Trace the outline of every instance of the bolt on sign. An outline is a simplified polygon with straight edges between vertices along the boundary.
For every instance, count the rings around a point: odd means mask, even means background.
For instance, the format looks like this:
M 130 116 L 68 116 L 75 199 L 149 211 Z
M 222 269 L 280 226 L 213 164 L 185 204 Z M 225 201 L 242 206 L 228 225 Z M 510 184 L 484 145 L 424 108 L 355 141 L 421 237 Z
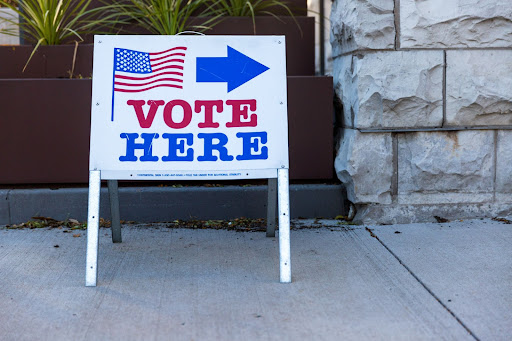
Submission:
M 96 286 L 97 268 L 99 189 L 101 179 L 114 180 L 180 180 L 277 178 L 279 198 L 281 281 L 290 283 L 289 236 L 288 162 L 287 103 L 285 37 L 281 36 L 109 36 L 97 35 L 95 39 L 91 123 L 89 202 L 89 213 L 86 285 Z
M 90 170 L 102 170 L 102 178 L 129 179 L 224 179 L 263 178 L 281 168 L 288 168 L 287 105 L 285 53 L 284 37 L 268 36 L 98 36 L 95 43 L 90 164 Z

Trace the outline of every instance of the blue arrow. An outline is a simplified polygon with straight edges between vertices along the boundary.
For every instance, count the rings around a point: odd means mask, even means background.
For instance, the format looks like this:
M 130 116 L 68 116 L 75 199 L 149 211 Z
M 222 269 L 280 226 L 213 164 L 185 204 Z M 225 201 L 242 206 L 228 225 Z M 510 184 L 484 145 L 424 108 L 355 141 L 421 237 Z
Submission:
M 262 64 L 243 54 L 229 46 L 227 46 L 227 57 L 196 57 L 196 82 L 227 82 L 229 92 L 235 89 L 269 69 L 269 68 Z

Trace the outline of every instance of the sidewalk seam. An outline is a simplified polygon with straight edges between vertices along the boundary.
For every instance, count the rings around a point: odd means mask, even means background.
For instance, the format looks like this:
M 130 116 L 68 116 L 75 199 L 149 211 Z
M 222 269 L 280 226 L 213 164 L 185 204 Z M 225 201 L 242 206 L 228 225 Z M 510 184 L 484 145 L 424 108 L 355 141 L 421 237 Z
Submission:
M 390 254 L 399 262 L 420 285 L 449 313 L 450 313 L 463 328 L 477 341 L 481 341 L 458 317 L 449 307 L 445 305 L 437 295 L 408 267 L 383 241 L 381 241 L 379 237 L 374 233 L 372 229 L 365 227 L 366 231 L 370 233 L 371 237 L 375 238 Z

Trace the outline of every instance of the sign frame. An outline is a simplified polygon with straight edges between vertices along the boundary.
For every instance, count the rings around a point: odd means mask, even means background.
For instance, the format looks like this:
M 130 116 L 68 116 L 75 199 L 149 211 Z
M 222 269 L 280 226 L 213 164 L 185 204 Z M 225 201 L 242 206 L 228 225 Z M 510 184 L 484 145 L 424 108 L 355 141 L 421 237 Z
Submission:
M 104 179 L 143 180 L 207 180 L 250 179 L 276 177 L 275 169 L 288 167 L 288 147 L 285 36 L 95 36 L 93 83 L 91 117 L 91 137 L 89 170 L 102 170 Z M 171 68 L 162 70 L 164 65 L 158 51 L 173 47 L 185 49 L 169 55 L 184 55 L 172 57 Z M 211 145 L 219 140 L 212 135 L 223 135 L 226 144 L 224 150 L 228 159 L 206 160 L 222 149 Z M 241 80 L 235 79 L 231 73 L 216 69 L 215 62 L 227 69 L 234 68 L 236 76 L 250 74 Z M 204 73 L 222 77 L 223 83 L 208 79 Z M 145 145 L 144 155 L 137 160 L 136 152 L 140 154 Z M 111 150 L 116 150 L 118 157 L 112 157 Z M 183 156 L 192 152 L 191 160 Z M 263 148 L 270 152 L 263 156 Z M 257 138 L 252 134 L 265 134 Z M 147 67 L 150 71 L 140 73 Z M 127 68 L 130 72 L 118 71 Z
M 233 179 L 268 179 L 268 217 L 267 236 L 273 236 L 275 221 L 276 191 L 277 195 L 279 238 L 280 283 L 291 283 L 289 179 L 287 131 L 282 131 L 277 140 L 285 150 L 277 158 L 267 162 L 263 162 L 256 169 L 246 165 L 238 168 L 208 169 L 168 169 L 160 165 L 154 169 L 122 167 L 115 164 L 96 162 L 95 156 L 98 151 L 98 141 L 102 139 L 101 129 L 93 129 L 97 125 L 98 110 L 105 112 L 105 100 L 104 91 L 98 92 L 96 84 L 103 80 L 99 73 L 104 73 L 104 69 L 98 66 L 102 52 L 98 45 L 119 38 L 125 42 L 131 38 L 140 36 L 111 36 L 95 35 L 92 108 L 91 115 L 91 159 L 89 173 L 88 212 L 87 240 L 85 286 L 96 286 L 98 274 L 99 217 L 101 180 L 108 180 L 112 218 L 112 236 L 114 242 L 121 242 L 121 236 L 117 181 L 125 179 L 134 180 L 195 180 L 214 179 L 218 180 Z M 250 39 L 256 42 L 258 38 L 267 40 L 272 39 L 283 52 L 275 54 L 280 58 L 278 71 L 280 87 L 285 86 L 279 92 L 282 96 L 269 108 L 274 108 L 282 114 L 284 111 L 284 126 L 287 127 L 286 78 L 286 65 L 284 53 L 285 41 L 285 36 L 196 36 L 192 39 L 201 39 L 223 41 Z M 177 40 L 176 36 L 143 36 L 147 40 L 156 39 L 160 41 L 167 39 L 173 41 Z M 113 121 L 115 106 L 114 101 L 114 92 L 112 89 L 112 98 L 111 113 Z M 197 70 L 196 75 L 197 82 L 203 80 L 208 81 L 208 77 L 199 75 Z M 206 58 L 200 61 L 198 57 L 196 64 L 206 65 Z M 234 87 L 228 83 L 228 92 L 235 89 L 238 85 Z M 110 85 L 114 88 L 114 78 Z M 279 119 L 283 122 L 282 115 Z

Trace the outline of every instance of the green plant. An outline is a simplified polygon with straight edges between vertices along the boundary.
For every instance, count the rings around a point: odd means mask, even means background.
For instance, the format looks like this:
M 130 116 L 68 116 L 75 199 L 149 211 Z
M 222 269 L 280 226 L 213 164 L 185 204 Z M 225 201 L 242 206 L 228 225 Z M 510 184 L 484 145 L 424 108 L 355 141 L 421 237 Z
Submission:
M 14 12 L 4 20 L 19 28 L 23 33 L 23 37 L 26 41 L 35 45 L 33 50 L 25 66 L 25 68 L 40 45 L 58 45 L 63 43 L 75 41 L 75 45 L 83 41 L 83 35 L 89 33 L 99 33 L 101 28 L 113 22 L 109 16 L 99 15 L 101 9 L 97 8 L 98 9 L 88 10 L 91 0 L 0 0 L 0 5 L 11 9 Z M 18 30 L 2 30 L 1 33 L 18 36 Z
M 6 3 L 11 3 L 14 1 L 10 0 L 5 0 Z M 0 8 L 2 7 L 6 7 L 4 6 L 1 4 L 0 3 Z
M 292 12 L 285 1 L 277 0 L 215 0 L 211 6 L 226 16 L 249 16 L 253 17 L 257 15 L 269 15 L 276 16 L 272 10 L 272 9 L 281 8 L 285 10 L 290 16 L 293 16 Z
M 134 22 L 139 26 L 154 34 L 165 35 L 174 35 L 188 30 L 192 30 L 201 32 L 210 28 L 215 23 L 218 16 L 212 15 L 211 7 L 207 5 L 205 0 L 114 0 L 114 4 L 105 6 L 104 8 L 117 16 L 119 22 L 125 24 Z M 190 24 L 189 20 L 192 15 L 196 15 L 200 17 L 209 17 L 199 25 Z
M 253 22 L 254 33 L 256 33 L 255 15 L 269 15 L 278 18 L 278 16 L 273 12 L 277 9 L 284 9 L 295 21 L 300 30 L 300 27 L 286 1 L 278 0 L 210 0 L 210 7 L 216 15 L 223 16 L 251 17 Z
M 12 16 L 5 19 L 7 22 L 20 27 L 23 32 L 24 38 L 29 42 L 37 45 L 59 45 L 74 38 L 83 41 L 82 35 L 90 32 L 93 27 L 101 23 L 102 19 L 91 20 L 92 12 L 87 9 L 92 0 L 16 0 L 10 1 L 4 0 L 0 0 L 0 5 L 9 8 L 15 12 Z M 17 35 L 17 32 L 2 32 L 8 34 Z

